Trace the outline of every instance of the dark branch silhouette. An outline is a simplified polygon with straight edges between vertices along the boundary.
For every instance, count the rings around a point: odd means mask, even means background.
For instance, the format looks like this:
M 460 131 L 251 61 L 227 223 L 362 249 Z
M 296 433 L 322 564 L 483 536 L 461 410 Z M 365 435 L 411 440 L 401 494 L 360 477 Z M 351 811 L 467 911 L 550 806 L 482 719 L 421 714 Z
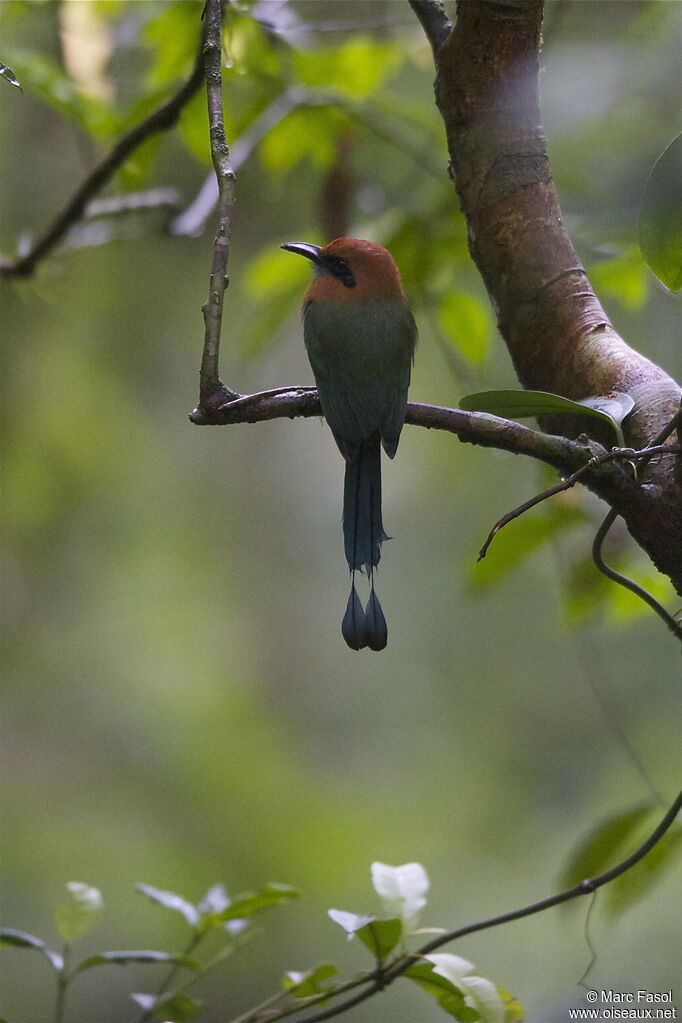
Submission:
M 70 200 L 43 234 L 39 236 L 26 254 L 12 261 L 0 263 L 0 277 L 25 277 L 31 275 L 39 262 L 52 252 L 70 230 L 83 216 L 90 200 L 95 197 L 136 148 L 157 132 L 170 129 L 175 125 L 183 108 L 199 88 L 203 79 L 203 54 L 201 46 L 191 74 L 173 96 L 126 133 L 117 141 L 110 151 L 93 169 L 82 182 Z

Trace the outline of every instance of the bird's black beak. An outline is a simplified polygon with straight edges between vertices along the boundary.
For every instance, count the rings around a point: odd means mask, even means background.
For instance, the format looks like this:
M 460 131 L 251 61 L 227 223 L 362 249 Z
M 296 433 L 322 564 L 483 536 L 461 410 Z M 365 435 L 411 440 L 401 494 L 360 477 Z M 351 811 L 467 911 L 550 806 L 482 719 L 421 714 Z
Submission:
M 303 256 L 309 259 L 315 264 L 320 265 L 322 261 L 320 254 L 322 247 L 311 243 L 301 242 L 281 243 L 280 248 Z

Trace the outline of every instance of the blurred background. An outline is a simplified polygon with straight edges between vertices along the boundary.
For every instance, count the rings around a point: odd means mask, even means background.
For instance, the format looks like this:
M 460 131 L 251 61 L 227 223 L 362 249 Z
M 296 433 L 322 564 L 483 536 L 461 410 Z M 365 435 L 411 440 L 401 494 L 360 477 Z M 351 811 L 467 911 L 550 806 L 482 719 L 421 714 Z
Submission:
M 327 428 L 316 419 L 206 429 L 192 426 L 214 226 L 210 207 L 178 223 L 210 173 L 204 100 L 200 90 L 173 131 L 147 142 L 104 190 L 109 199 L 166 188 L 147 211 L 91 216 L 29 279 L 0 281 L 4 399 L 3 922 L 58 944 L 51 913 L 70 880 L 101 888 L 107 911 L 82 948 L 177 948 L 187 940 L 182 922 L 133 891 L 139 881 L 198 900 L 215 881 L 234 893 L 273 881 L 295 885 L 303 898 L 262 918 L 263 933 L 198 989 L 207 1021 L 227 1020 L 275 991 L 284 972 L 331 960 L 350 973 L 368 966 L 365 955 L 325 916 L 328 908 L 376 912 L 369 863 L 421 861 L 432 879 L 424 926 L 456 927 L 555 892 L 576 845 L 605 818 L 648 802 L 655 821 L 680 785 L 679 650 L 658 621 L 602 582 L 589 562 L 590 538 L 605 508 L 575 491 L 507 528 L 478 567 L 475 553 L 498 517 L 554 480 L 530 462 L 460 444 L 453 436 L 406 427 L 398 456 L 384 471 L 386 544 L 378 581 L 391 637 L 383 654 L 349 652 L 339 632 L 348 589 L 340 528 L 343 465 Z M 410 397 L 451 406 L 466 392 L 516 384 L 483 289 L 469 258 L 433 96 L 431 53 L 406 2 L 275 2 L 245 4 L 227 16 L 224 82 L 227 128 L 239 169 L 221 362 L 223 380 L 240 392 L 311 382 L 297 310 L 310 268 L 277 247 L 286 240 L 323 241 L 341 232 L 382 242 L 396 257 L 421 331 Z M 629 342 L 680 380 L 680 305 L 645 271 L 636 246 L 636 215 L 642 188 L 655 158 L 682 127 L 678 101 L 682 5 L 617 1 L 548 4 L 542 82 L 544 126 L 567 224 L 613 321 Z M 14 70 L 24 92 L 0 80 L 0 249 L 9 259 L 45 228 L 101 153 L 190 74 L 202 5 L 196 2 L 5 2 L 0 6 L 1 60 Z M 565 1020 L 567 1007 L 585 1004 L 578 982 L 591 956 L 582 903 L 474 936 L 450 948 L 518 997 L 535 1023 Z M 674 988 L 681 950 L 679 859 L 624 912 L 614 915 L 600 892 L 588 928 L 596 958 L 587 986 L 621 990 Z M 128 992 L 154 990 L 154 967 L 87 972 L 73 984 L 68 1018 L 108 1023 L 134 1018 Z M 24 950 L 2 949 L 2 1015 L 11 1023 L 51 1019 L 55 985 L 47 962 Z M 399 983 L 348 1018 L 404 1022 L 443 1015 L 421 992 Z M 611 557 L 677 610 L 672 591 L 617 528 L 607 545 Z

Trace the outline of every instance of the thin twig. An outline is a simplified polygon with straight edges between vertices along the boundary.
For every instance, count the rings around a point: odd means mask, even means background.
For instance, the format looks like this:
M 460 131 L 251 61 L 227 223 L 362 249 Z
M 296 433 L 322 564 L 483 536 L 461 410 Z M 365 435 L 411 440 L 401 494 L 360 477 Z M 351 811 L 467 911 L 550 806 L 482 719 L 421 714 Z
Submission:
M 648 591 L 633 580 L 617 571 L 605 562 L 602 555 L 602 547 L 607 534 L 618 516 L 617 512 L 612 507 L 605 517 L 595 535 L 592 548 L 592 558 L 599 571 L 612 581 L 632 592 L 648 605 L 664 622 L 676 638 L 682 641 L 682 623 L 678 622 Z
M 570 888 L 524 907 L 444 933 L 426 944 L 414 953 L 404 955 L 386 969 L 378 974 L 368 974 L 365 980 L 370 986 L 343 1002 L 313 1015 L 305 1017 L 303 1023 L 319 1023 L 342 1013 L 366 1000 L 385 988 L 408 970 L 415 960 L 425 956 L 442 946 L 470 934 L 495 927 L 539 913 L 584 895 L 591 894 L 631 869 L 653 849 L 669 829 L 682 809 L 682 790 L 649 837 L 628 857 L 612 868 L 593 878 L 585 879 Z M 270 1019 L 274 1022 L 284 1014 L 274 1014 Z M 330 998 L 335 995 L 333 991 L 328 994 Z
M 656 455 L 676 455 L 682 451 L 682 447 L 658 444 L 638 451 L 627 448 L 614 448 L 607 452 L 595 456 L 572 474 L 557 484 L 541 492 L 503 516 L 497 521 L 490 531 L 486 540 L 477 557 L 477 561 L 482 560 L 486 555 L 492 541 L 498 532 L 505 526 L 532 508 L 549 498 L 574 486 L 585 473 L 595 469 L 607 462 L 616 459 L 623 459 L 627 461 L 641 460 L 643 464 Z
M 97 164 L 80 185 L 70 200 L 48 228 L 34 243 L 28 252 L 16 260 L 0 263 L 0 276 L 9 277 L 30 276 L 37 264 L 49 254 L 83 215 L 88 203 L 103 187 L 137 147 L 155 133 L 169 129 L 175 125 L 183 108 L 201 85 L 203 69 L 203 55 L 200 47 L 191 75 L 173 96 L 121 137 L 106 156 Z
M 626 588 L 641 599 L 659 616 L 678 639 L 682 640 L 682 624 L 669 614 L 649 592 L 633 580 L 610 567 L 603 559 L 602 548 L 607 535 L 619 514 L 611 507 L 602 522 L 594 538 L 592 549 L 592 558 L 599 571 L 613 582 Z M 635 474 L 641 476 L 641 471 L 656 454 L 663 453 L 680 454 L 680 445 L 669 445 L 663 444 L 682 422 L 682 406 L 671 420 L 654 439 L 652 445 L 643 452 L 644 456 L 637 467 Z
M 200 376 L 200 406 L 204 408 L 213 404 L 237 396 L 221 383 L 219 376 L 219 352 L 224 296 L 229 283 L 228 270 L 230 234 L 234 205 L 235 175 L 231 165 L 223 118 L 221 61 L 222 55 L 223 0 L 207 0 L 205 11 L 204 59 L 212 161 L 218 185 L 218 220 L 214 244 L 208 298 L 203 307 L 205 330 Z

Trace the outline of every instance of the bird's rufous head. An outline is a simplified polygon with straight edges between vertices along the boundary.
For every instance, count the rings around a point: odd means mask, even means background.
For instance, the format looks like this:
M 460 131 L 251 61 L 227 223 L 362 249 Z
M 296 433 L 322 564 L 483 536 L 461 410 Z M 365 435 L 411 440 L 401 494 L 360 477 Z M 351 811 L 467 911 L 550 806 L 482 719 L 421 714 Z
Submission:
M 310 243 L 296 242 L 282 244 L 281 248 L 304 256 L 313 262 L 315 276 L 304 297 L 304 301 L 344 301 L 362 298 L 402 298 L 404 294 L 398 269 L 390 253 L 380 245 L 366 240 L 341 237 L 322 247 Z

